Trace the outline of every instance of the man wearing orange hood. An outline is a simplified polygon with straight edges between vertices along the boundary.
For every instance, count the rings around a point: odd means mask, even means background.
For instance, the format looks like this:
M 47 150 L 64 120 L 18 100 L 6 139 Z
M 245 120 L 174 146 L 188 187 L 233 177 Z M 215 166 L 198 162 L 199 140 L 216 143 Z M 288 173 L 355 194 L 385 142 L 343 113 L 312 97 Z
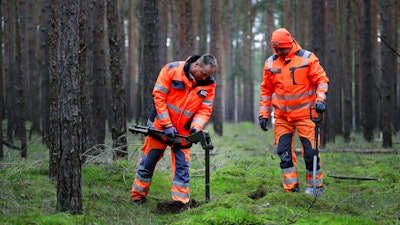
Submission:
M 262 130 L 267 131 L 267 124 L 270 113 L 271 104 L 274 108 L 274 115 L 275 121 L 274 128 L 275 144 L 277 147 L 277 152 L 281 160 L 280 165 L 282 170 L 283 186 L 285 192 L 300 192 L 300 188 L 296 163 L 296 155 L 294 151 L 294 134 L 296 129 L 300 138 L 302 146 L 302 153 L 306 166 L 306 184 L 305 193 L 312 195 L 322 196 L 323 192 L 323 175 L 321 167 L 319 151 L 317 161 L 318 161 L 316 177 L 317 188 L 315 194 L 313 188 L 313 149 L 315 149 L 315 124 L 310 118 L 310 108 L 314 106 L 317 112 L 322 112 L 326 111 L 326 97 L 329 81 L 324 70 L 315 54 L 302 48 L 285 28 L 279 28 L 272 33 L 271 42 L 275 54 L 269 57 L 265 62 L 263 73 L 263 79 L 261 84 L 259 122 Z

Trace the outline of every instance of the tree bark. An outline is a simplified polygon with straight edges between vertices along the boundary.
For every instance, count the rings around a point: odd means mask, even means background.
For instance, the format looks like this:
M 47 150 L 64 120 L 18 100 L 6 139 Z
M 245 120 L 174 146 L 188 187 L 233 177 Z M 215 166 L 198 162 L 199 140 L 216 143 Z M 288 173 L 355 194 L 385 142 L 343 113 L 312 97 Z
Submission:
M 371 48 L 374 46 L 372 38 L 372 32 L 371 9 L 371 0 L 363 0 L 362 9 L 362 15 L 361 42 L 361 47 L 362 63 L 361 67 L 362 73 L 362 115 L 361 119 L 363 127 L 363 136 L 365 140 L 369 142 L 373 141 L 374 121 L 375 103 L 374 105 L 373 93 L 375 89 L 373 84 L 374 82 L 374 77 L 372 65 L 372 61 L 373 57 Z
M 312 34 L 310 40 L 311 51 L 318 57 L 321 64 L 324 65 L 325 60 L 324 58 L 325 54 L 325 50 L 324 48 L 325 44 L 324 39 L 325 41 L 325 35 L 324 37 L 325 32 L 324 27 L 320 24 L 325 24 L 325 20 L 323 15 L 325 14 L 325 1 L 316 0 L 312 0 L 311 16 L 312 18 Z M 323 122 L 320 127 L 325 132 L 321 132 L 320 137 L 321 135 L 321 147 L 326 145 L 326 136 L 328 132 L 329 127 L 327 127 L 325 122 Z
M 218 59 L 216 60 L 221 60 L 222 56 L 222 51 L 221 47 L 223 43 L 221 41 L 221 27 L 220 23 L 221 13 L 220 3 L 221 2 L 217 1 L 212 4 L 211 13 L 215 19 L 211 20 L 210 29 L 214 31 L 211 33 L 210 44 L 210 53 L 214 55 Z M 223 134 L 223 118 L 222 107 L 223 109 L 222 94 L 223 82 L 220 67 L 213 76 L 216 78 L 217 83 L 215 96 L 213 108 L 213 114 L 212 118 L 214 131 L 217 135 L 222 136 Z
M 53 68 L 51 75 L 54 86 L 59 85 L 55 89 L 56 92 L 52 104 L 52 112 L 55 113 L 52 117 L 52 130 L 58 130 L 57 136 L 52 140 L 58 142 L 52 146 L 60 148 L 54 150 L 58 153 L 57 199 L 56 208 L 57 212 L 67 212 L 71 214 L 82 214 L 82 190 L 81 186 L 82 166 L 81 154 L 82 148 L 82 115 L 81 104 L 82 92 L 80 84 L 81 80 L 79 73 L 79 63 L 78 59 L 79 51 L 79 0 L 66 2 L 60 1 L 55 6 L 55 14 L 53 18 L 55 22 L 56 35 L 52 35 L 55 53 L 51 55 L 51 63 Z
M 354 76 L 352 72 L 352 63 L 354 58 L 348 50 L 354 45 L 354 38 L 351 34 L 352 29 L 351 24 L 352 7 L 350 0 L 343 1 L 343 12 L 345 12 L 343 30 L 343 43 L 342 41 L 343 56 L 345 64 L 343 74 L 344 72 L 343 87 L 343 113 L 344 117 L 343 120 L 343 136 L 346 142 L 350 142 L 350 137 L 353 126 L 353 122 L 352 118 L 353 112 L 353 102 L 352 84 L 354 80 Z
M 138 45 L 137 40 L 137 34 L 136 27 L 137 29 L 136 10 L 136 5 L 134 0 L 129 0 L 129 14 L 128 21 L 129 19 L 128 28 L 128 37 L 129 41 L 128 54 L 128 72 L 129 76 L 128 83 L 128 88 L 126 89 L 127 95 L 127 100 L 126 98 L 127 106 L 127 118 L 129 121 L 136 117 L 136 113 L 135 108 L 137 107 L 137 103 L 136 99 L 137 95 L 136 80 L 136 72 L 137 66 L 136 62 L 137 52 L 136 50 Z
M 16 83 L 17 93 L 17 97 L 15 101 L 16 107 L 15 115 L 16 119 L 16 134 L 20 141 L 21 145 L 20 150 L 20 154 L 22 158 L 27 158 L 27 150 L 26 129 L 25 125 L 26 119 L 26 114 L 25 89 L 25 76 L 24 69 L 25 71 L 23 60 L 22 58 L 25 54 L 23 43 L 24 43 L 25 36 L 23 32 L 24 25 L 24 21 L 22 18 L 23 9 L 26 1 L 19 0 L 16 4 L 16 16 L 17 20 L 16 29 L 16 62 L 18 66 L 18 79 Z
M 141 95 L 142 103 L 140 108 L 142 112 L 141 120 L 147 121 L 147 115 L 153 102 L 152 97 L 152 91 L 157 78 L 161 67 L 158 55 L 159 51 L 158 50 L 159 45 L 158 40 L 159 40 L 157 27 L 158 21 L 158 0 L 147 0 L 141 2 L 141 12 L 143 12 L 140 23 L 143 30 L 142 34 L 143 46 L 143 53 L 141 54 L 142 60 L 142 65 L 140 69 L 140 82 L 139 86 L 142 90 Z
M 0 110 L 0 159 L 1 161 L 4 157 L 3 142 L 3 128 L 2 124 L 5 107 L 1 107 Z M 3 79 L 4 75 L 3 74 L 3 63 L 0 63 L 0 105 L 4 106 L 4 100 Z M 3 28 L 0 28 L 0 62 L 3 62 Z M 3 9 L 4 9 L 3 5 L 3 1 L 1 1 L 0 4 L 0 18 L 3 18 Z
M 393 97 L 395 92 L 392 88 L 393 88 L 392 84 L 395 80 L 396 69 L 395 66 L 397 61 L 396 56 L 392 53 L 391 46 L 395 46 L 396 40 L 393 34 L 396 33 L 396 29 L 393 25 L 396 19 L 392 17 L 391 7 L 393 6 L 389 0 L 381 0 L 380 3 L 381 11 L 382 29 L 380 38 L 381 40 L 381 57 L 386 62 L 381 64 L 381 68 L 382 76 L 381 83 L 382 101 L 381 99 L 382 115 L 381 114 L 382 124 L 383 137 L 382 148 L 391 148 L 393 145 L 392 140 L 392 136 L 393 124 L 391 121 L 394 105 Z
M 38 72 L 38 32 L 36 31 L 36 27 L 38 23 L 37 14 L 37 9 L 35 1 L 27 1 L 24 11 L 25 12 L 26 28 L 26 41 L 27 69 L 27 74 L 30 79 L 25 79 L 26 85 L 30 88 L 27 88 L 26 103 L 29 104 L 27 108 L 29 113 L 28 120 L 32 121 L 29 133 L 29 139 L 31 139 L 33 133 L 41 133 L 41 119 L 42 99 L 40 94 L 41 88 L 41 84 L 40 86 L 41 78 Z
M 41 101 L 42 103 L 40 112 L 41 116 L 40 116 L 42 128 L 42 133 L 43 141 L 49 148 L 50 144 L 49 136 L 52 135 L 49 133 L 50 125 L 50 117 L 49 119 L 50 111 L 50 92 L 49 87 L 50 59 L 50 51 L 51 13 L 51 0 L 42 0 L 41 11 L 41 26 L 39 35 L 39 48 L 38 59 L 39 69 L 38 73 L 41 78 L 39 86 L 41 87 Z M 54 177 L 53 176 L 50 168 L 50 177 Z M 50 155 L 50 161 L 52 158 Z M 51 167 L 52 162 L 49 166 Z
M 122 64 L 123 52 L 121 44 L 121 35 L 122 23 L 120 20 L 118 3 L 113 0 L 107 0 L 107 10 L 108 32 L 109 36 L 110 58 L 111 85 L 112 89 L 112 105 L 111 107 L 113 111 L 111 122 L 111 129 L 113 144 L 114 159 L 126 158 L 128 154 L 127 152 L 126 125 L 126 108 L 123 78 L 123 69 Z
M 93 74 L 89 74 L 90 78 L 89 77 L 90 81 L 94 81 L 91 90 L 92 90 L 93 112 L 92 112 L 95 116 L 93 118 L 93 124 L 92 128 L 95 132 L 95 144 L 104 144 L 105 140 L 106 130 L 106 122 L 107 118 L 106 109 L 106 97 L 108 94 L 108 90 L 106 87 L 106 81 L 108 62 L 107 58 L 108 54 L 108 44 L 106 36 L 107 32 L 106 27 L 106 15 L 107 11 L 106 4 L 106 0 L 100 0 L 94 2 L 94 24 L 92 32 L 93 32 Z
M 15 1 L 7 0 L 5 4 L 5 13 L 4 17 L 5 23 L 4 41 L 5 61 L 5 84 L 7 92 L 6 97 L 6 104 L 7 110 L 5 116 L 8 122 L 7 125 L 7 130 L 6 137 L 8 142 L 13 143 L 14 138 L 16 130 L 17 120 L 17 109 L 14 100 L 13 96 L 17 96 L 17 92 L 16 87 L 18 87 L 17 82 L 18 74 L 18 70 L 16 60 L 16 44 L 15 40 L 17 40 L 16 35 L 16 10 Z
M 242 121 L 251 122 L 255 122 L 254 111 L 254 77 L 252 48 L 254 35 L 252 28 L 254 23 L 255 17 L 256 7 L 252 4 L 251 0 L 247 0 L 246 7 L 246 12 L 248 12 L 244 18 L 245 22 L 243 28 L 243 38 L 244 36 L 243 45 L 243 62 L 244 66 L 247 70 L 244 75 L 242 80 L 243 82 L 243 98 Z
M 223 59 L 219 59 L 220 69 L 225 76 L 224 91 L 223 90 L 224 96 L 224 121 L 231 122 L 235 122 L 235 111 L 236 105 L 234 76 L 232 76 L 232 63 L 234 58 L 233 55 L 233 35 L 234 31 L 233 14 L 233 5 L 232 0 L 228 0 L 226 5 L 225 3 L 224 18 L 222 21 L 226 21 L 223 28 L 224 34 L 223 42 L 224 50 L 224 55 Z M 224 60 L 223 65 L 220 61 Z
M 342 79 L 343 75 L 341 56 L 339 59 L 339 45 L 338 41 L 339 35 L 337 31 L 338 29 L 336 22 L 337 19 L 336 14 L 336 1 L 327 1 L 326 5 L 325 42 L 324 59 L 321 63 L 324 68 L 329 79 L 329 90 L 327 96 L 327 110 L 325 114 L 325 122 L 326 126 L 324 128 L 326 134 L 325 137 L 325 142 L 334 142 L 336 135 L 341 135 L 342 121 L 342 112 L 341 108 L 343 104 L 341 100 L 342 86 Z

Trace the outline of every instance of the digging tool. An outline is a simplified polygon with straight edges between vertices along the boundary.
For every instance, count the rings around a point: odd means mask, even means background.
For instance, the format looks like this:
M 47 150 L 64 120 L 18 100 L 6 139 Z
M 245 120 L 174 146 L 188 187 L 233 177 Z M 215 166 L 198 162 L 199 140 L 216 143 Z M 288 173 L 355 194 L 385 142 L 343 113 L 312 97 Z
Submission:
M 322 112 L 318 112 L 314 107 L 311 107 L 310 110 L 310 118 L 315 124 L 315 147 L 313 151 L 313 189 L 314 195 L 317 195 L 316 191 L 317 187 L 316 176 L 318 161 L 318 139 L 320 131 L 319 123 L 323 120 L 323 114 Z M 317 117 L 313 116 L 313 111 L 315 111 L 317 115 Z
M 207 130 L 202 130 L 187 136 L 181 134 L 177 134 L 176 137 L 182 138 L 189 142 L 197 144 L 200 143 L 205 152 L 205 201 L 210 203 L 210 162 L 209 158 L 210 154 L 209 151 L 213 149 L 213 147 L 209 133 Z M 148 127 L 136 124 L 127 129 L 133 133 L 140 133 L 145 135 L 149 135 L 157 139 L 162 140 L 166 137 L 163 130 L 159 130 L 152 127 Z M 177 138 L 168 138 L 166 143 L 171 146 L 174 144 L 181 144 L 180 140 Z

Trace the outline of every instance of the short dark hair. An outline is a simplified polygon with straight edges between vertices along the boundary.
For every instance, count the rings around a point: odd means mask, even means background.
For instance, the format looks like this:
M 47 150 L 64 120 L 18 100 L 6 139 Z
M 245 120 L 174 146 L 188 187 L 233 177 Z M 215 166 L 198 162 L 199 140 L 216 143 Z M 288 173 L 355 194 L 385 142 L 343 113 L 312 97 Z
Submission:
M 204 54 L 199 58 L 200 66 L 202 67 L 206 65 L 209 65 L 215 68 L 219 67 L 218 66 L 217 60 L 213 55 L 209 54 Z

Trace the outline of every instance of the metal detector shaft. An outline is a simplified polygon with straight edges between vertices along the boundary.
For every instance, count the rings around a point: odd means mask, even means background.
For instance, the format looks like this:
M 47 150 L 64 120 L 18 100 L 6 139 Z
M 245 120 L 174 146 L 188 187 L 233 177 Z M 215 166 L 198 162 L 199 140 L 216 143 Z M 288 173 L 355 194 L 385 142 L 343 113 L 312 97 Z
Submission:
M 316 111 L 316 109 L 312 107 L 310 109 L 310 118 L 315 124 L 315 140 L 313 154 L 313 191 L 315 196 L 316 194 L 317 184 L 316 177 L 318 161 L 318 139 L 320 130 L 319 125 L 323 118 L 323 113 Z M 319 117 L 314 117 L 312 112 L 315 110 L 318 116 Z
M 206 203 L 210 202 L 210 162 L 209 157 L 210 159 L 209 149 L 205 149 L 205 201 Z
M 205 201 L 210 203 L 210 152 L 213 148 L 213 145 L 211 141 L 211 138 L 207 130 L 203 130 L 192 134 L 188 136 L 177 134 L 176 137 L 183 138 L 192 143 L 200 143 L 202 147 L 205 151 Z M 148 127 L 135 124 L 128 129 L 133 133 L 140 133 L 145 135 L 149 135 L 154 137 L 158 137 L 162 136 L 165 137 L 163 130 L 159 130 L 152 127 Z M 173 138 L 174 139 L 168 138 L 171 141 L 170 144 L 174 144 L 177 139 Z

